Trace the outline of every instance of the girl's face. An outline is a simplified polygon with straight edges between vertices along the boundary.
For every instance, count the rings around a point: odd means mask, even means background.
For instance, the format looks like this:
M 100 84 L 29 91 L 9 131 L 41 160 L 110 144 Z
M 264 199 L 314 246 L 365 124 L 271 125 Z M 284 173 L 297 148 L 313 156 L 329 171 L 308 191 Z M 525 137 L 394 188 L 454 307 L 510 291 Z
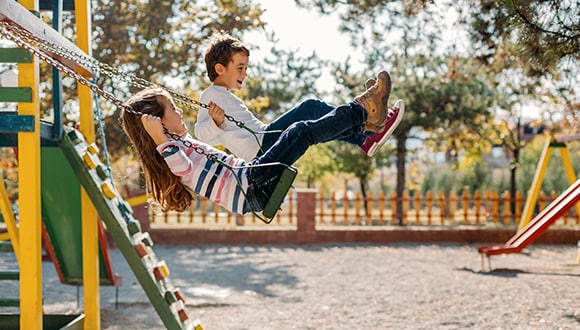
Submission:
M 231 90 L 239 91 L 242 87 L 243 83 L 247 76 L 247 70 L 249 61 L 249 57 L 245 53 L 241 52 L 238 52 L 233 55 L 232 60 L 225 68 L 222 64 L 216 64 L 216 72 L 218 73 L 218 77 L 212 82 L 216 85 L 225 87 Z
M 161 120 L 162 124 L 168 131 L 176 133 L 181 136 L 187 132 L 187 126 L 183 120 L 183 111 L 175 105 L 173 99 L 164 95 L 159 96 L 161 105 L 163 106 L 164 110 L 163 118 Z

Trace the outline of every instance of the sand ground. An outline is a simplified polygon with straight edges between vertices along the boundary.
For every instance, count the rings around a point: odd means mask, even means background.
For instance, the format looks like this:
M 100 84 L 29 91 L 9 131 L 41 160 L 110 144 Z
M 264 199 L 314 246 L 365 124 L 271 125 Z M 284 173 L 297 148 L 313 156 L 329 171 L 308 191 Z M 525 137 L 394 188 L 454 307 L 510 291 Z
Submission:
M 259 246 L 153 247 L 157 256 L 168 263 L 171 281 L 185 293 L 191 317 L 199 319 L 204 329 L 479 329 L 580 329 L 580 265 L 577 261 L 577 246 L 534 245 L 522 253 L 496 256 L 491 259 L 493 270 L 483 269 L 476 245 L 432 244 L 358 245 Z M 147 329 L 164 329 L 161 321 L 119 251 L 112 250 L 114 270 L 123 277 L 116 308 L 115 288 L 101 287 L 101 328 L 112 330 Z M 43 262 L 43 287 L 44 309 L 47 313 L 82 312 L 82 292 L 75 287 L 60 284 L 52 263 Z M 18 283 L 1 282 L 0 297 L 18 295 Z M 15 262 L 13 254 L 0 252 L 0 261 L 5 266 Z M 11 308 L 2 308 L 1 312 L 10 312 Z

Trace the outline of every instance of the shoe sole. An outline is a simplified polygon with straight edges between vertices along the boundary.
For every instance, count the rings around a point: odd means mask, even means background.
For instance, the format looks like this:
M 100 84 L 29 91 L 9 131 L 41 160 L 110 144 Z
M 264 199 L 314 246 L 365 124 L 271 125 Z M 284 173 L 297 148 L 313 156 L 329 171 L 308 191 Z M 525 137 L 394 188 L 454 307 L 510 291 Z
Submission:
M 398 116 L 397 117 L 395 121 L 387 131 L 387 133 L 378 141 L 373 143 L 369 149 L 368 153 L 366 154 L 370 157 L 373 157 L 379 149 L 390 137 L 396 128 L 397 128 L 401 121 L 403 117 L 405 109 L 405 105 L 403 100 L 396 100 L 398 101 L 394 104 L 400 103 Z

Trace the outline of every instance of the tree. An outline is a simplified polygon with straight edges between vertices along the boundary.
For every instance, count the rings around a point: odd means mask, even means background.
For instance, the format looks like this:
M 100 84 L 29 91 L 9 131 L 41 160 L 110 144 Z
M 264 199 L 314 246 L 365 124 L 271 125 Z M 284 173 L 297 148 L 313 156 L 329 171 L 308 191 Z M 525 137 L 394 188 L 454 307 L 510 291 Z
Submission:
M 394 94 L 408 101 L 406 118 L 395 133 L 400 155 L 405 153 L 405 141 L 412 132 L 412 127 L 419 127 L 447 145 L 453 154 L 460 149 L 462 137 L 469 139 L 471 154 L 475 154 L 489 143 L 493 134 L 486 130 L 494 128 L 487 109 L 478 120 L 461 121 L 466 118 L 459 113 L 459 122 L 453 123 L 455 116 L 450 116 L 449 120 L 434 120 L 428 125 L 429 115 L 420 108 L 427 102 L 443 102 L 434 106 L 438 109 L 445 104 L 454 104 L 443 96 L 462 95 L 461 85 L 473 87 L 472 94 L 481 93 L 480 104 L 490 106 L 493 99 L 489 94 L 504 98 L 503 107 L 511 117 L 517 117 L 518 105 L 535 100 L 550 104 L 548 114 L 553 123 L 562 123 L 558 129 L 573 132 L 578 130 L 578 88 L 580 84 L 577 61 L 580 54 L 578 3 L 573 1 L 501 1 L 483 0 L 475 2 L 428 1 L 404 2 L 389 0 L 376 1 L 296 0 L 299 5 L 317 9 L 322 13 L 339 12 L 341 17 L 341 31 L 352 35 L 352 43 L 365 53 L 366 61 L 370 69 L 393 62 L 395 78 L 408 81 L 396 81 Z M 461 35 L 459 31 L 467 31 L 472 45 L 465 43 L 467 51 L 460 52 L 455 45 L 463 40 L 445 41 L 441 31 L 445 31 L 445 20 L 455 17 L 453 34 Z M 422 73 L 428 72 L 442 78 L 446 69 L 451 77 L 458 66 L 475 76 L 463 75 L 463 81 L 442 83 Z M 516 154 L 523 147 L 519 141 L 507 143 Z M 398 193 L 404 182 L 404 172 L 398 174 Z M 407 73 L 414 70 L 421 81 L 412 81 Z M 461 59 L 454 66 L 450 61 L 445 69 L 445 58 Z M 472 125 L 473 139 L 467 133 L 465 125 Z M 405 160 L 398 158 L 399 173 L 404 167 Z M 397 56 L 406 60 L 395 63 Z M 445 134 L 450 127 L 455 133 Z M 432 124 L 446 128 L 437 130 Z M 431 92 L 423 93 L 427 88 L 432 88 Z M 473 70 L 479 64 L 481 71 Z M 425 64 L 439 61 L 438 65 Z M 426 102 L 416 101 L 419 96 Z M 515 165 L 512 181 L 515 182 Z M 424 118 L 415 118 L 417 113 Z
M 288 110 L 298 102 L 309 96 L 318 95 L 314 84 L 321 75 L 321 67 L 324 63 L 315 53 L 303 58 L 296 55 L 296 51 L 280 49 L 276 47 L 277 39 L 272 32 L 267 38 L 272 45 L 268 56 L 258 63 L 252 62 L 250 66 L 251 75 L 249 76 L 247 86 L 240 96 L 257 117 L 265 121 L 270 121 Z M 268 101 L 260 107 L 253 107 L 252 102 L 264 98 Z
M 313 188 L 316 182 L 319 178 L 323 177 L 324 173 L 338 171 L 336 163 L 328 144 L 320 144 L 312 147 L 300 158 L 296 164 L 299 170 L 300 177 L 306 181 L 307 188 Z
M 99 61 L 149 81 L 163 85 L 168 85 L 191 97 L 196 98 L 204 77 L 205 68 L 203 61 L 204 41 L 216 31 L 224 31 L 238 37 L 245 31 L 262 28 L 265 23 L 259 18 L 263 11 L 260 7 L 246 0 L 209 2 L 200 4 L 184 0 L 143 2 L 134 0 L 127 1 L 112 0 L 93 3 L 93 26 L 95 37 L 93 56 Z M 108 147 L 114 160 L 127 152 L 128 141 L 116 119 L 120 110 L 105 102 L 100 104 L 105 114 L 113 116 L 104 118 Z M 127 98 L 136 88 L 102 75 L 98 80 L 98 85 L 121 99 Z M 195 112 L 190 112 L 185 114 L 191 121 L 195 116 Z
M 577 62 L 580 57 L 580 21 L 578 17 L 579 4 L 572 1 L 496 1 L 480 0 L 478 6 L 472 7 L 470 36 L 476 50 L 476 58 L 495 76 L 493 83 L 497 90 L 503 94 L 504 108 L 507 112 L 507 117 L 515 118 L 515 129 L 504 124 L 496 127 L 493 141 L 506 147 L 514 153 L 511 169 L 510 191 L 514 196 L 516 191 L 516 172 L 519 165 L 519 155 L 525 144 L 519 137 L 519 125 L 522 114 L 522 104 L 532 99 L 540 99 L 542 103 L 549 104 L 544 111 L 547 115 L 546 121 L 554 123 L 553 132 L 567 131 L 574 133 L 578 126 L 578 109 L 580 105 L 577 94 L 580 83 Z
M 539 76 L 556 71 L 561 62 L 570 62 L 575 63 L 580 57 L 580 21 L 578 15 L 580 8 L 579 3 L 574 1 L 548 1 L 534 0 L 528 1 L 506 0 L 499 1 L 485 0 L 479 0 L 479 6 L 473 6 L 471 12 L 472 16 L 471 31 L 472 40 L 480 50 L 479 59 L 487 64 L 497 61 L 505 62 L 503 56 L 517 55 L 510 61 L 520 61 L 526 64 L 527 69 L 526 73 L 535 76 Z

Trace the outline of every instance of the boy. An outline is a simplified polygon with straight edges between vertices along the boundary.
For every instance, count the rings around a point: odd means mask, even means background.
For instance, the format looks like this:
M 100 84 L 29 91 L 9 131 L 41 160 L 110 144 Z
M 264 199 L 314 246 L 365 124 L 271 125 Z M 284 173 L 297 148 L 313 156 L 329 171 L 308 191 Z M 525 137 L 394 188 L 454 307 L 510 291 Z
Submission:
M 330 113 L 335 107 L 317 99 L 309 99 L 291 109 L 269 124 L 263 123 L 252 114 L 240 99 L 230 92 L 240 90 L 247 75 L 250 51 L 242 42 L 226 34 L 220 33 L 213 38 L 205 55 L 207 73 L 212 85 L 201 93 L 200 101 L 210 105 L 209 109 L 200 108 L 194 130 L 196 137 L 201 141 L 215 146 L 222 145 L 237 156 L 248 161 L 262 154 L 277 142 L 281 132 L 297 122 L 318 119 Z M 357 145 L 369 156 L 373 156 L 386 141 L 401 120 L 404 112 L 404 102 L 400 99 L 392 109 L 376 109 L 376 113 L 370 116 L 364 127 L 364 131 L 351 134 L 338 139 L 346 142 Z M 384 70 L 382 76 L 388 92 L 384 104 L 387 104 L 391 88 L 390 76 Z M 243 129 L 225 119 L 225 113 L 240 122 L 256 134 Z M 370 78 L 367 84 L 367 89 L 376 84 L 376 80 Z

